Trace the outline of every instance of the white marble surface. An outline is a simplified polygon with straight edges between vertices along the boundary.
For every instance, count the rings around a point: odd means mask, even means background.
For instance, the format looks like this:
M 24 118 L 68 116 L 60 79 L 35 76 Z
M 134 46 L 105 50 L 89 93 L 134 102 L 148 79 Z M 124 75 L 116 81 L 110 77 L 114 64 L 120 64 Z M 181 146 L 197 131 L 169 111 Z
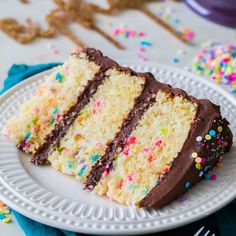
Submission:
M 170 15 L 179 19 L 181 26 L 185 26 L 193 30 L 196 35 L 193 46 L 187 46 L 176 39 L 140 12 L 134 11 L 127 11 L 114 17 L 103 16 L 101 15 L 96 16 L 98 26 L 111 35 L 112 30 L 122 24 L 126 24 L 130 28 L 139 31 L 144 31 L 147 35 L 142 39 L 152 42 L 153 46 L 148 49 L 146 54 L 150 61 L 176 66 L 182 68 L 190 67 L 193 56 L 197 53 L 200 48 L 202 43 L 210 40 L 215 41 L 236 43 L 236 33 L 234 30 L 211 23 L 191 12 L 184 4 L 167 1 L 165 5 L 174 11 Z M 31 64 L 44 63 L 54 61 L 63 61 L 75 46 L 65 36 L 59 36 L 55 39 L 40 39 L 29 45 L 22 45 L 18 44 L 0 31 L 0 87 L 1 87 L 9 67 L 14 63 L 22 63 Z M 137 57 L 140 39 L 129 39 L 117 38 L 126 48 L 126 50 L 118 50 L 112 45 L 96 33 L 85 29 L 78 25 L 72 23 L 71 28 L 75 34 L 89 46 L 99 48 L 106 54 L 114 58 L 119 59 L 140 61 L 140 63 L 144 63 Z M 9 16 L 14 17 L 23 22 L 27 17 L 31 17 L 35 21 L 45 24 L 44 17 L 53 6 L 52 0 L 46 0 L 40 1 L 32 0 L 30 4 L 24 5 L 16 0 L 1 0 L 0 9 L 0 18 Z M 4 224 L 0 223 L 0 235 L 15 236 L 20 236 L 24 235 L 13 216 L 13 224 Z M 59 50 L 59 54 L 53 54 L 50 48 L 52 45 Z M 156 11 L 157 7 L 156 3 L 149 5 L 150 9 Z M 172 59 L 177 56 L 179 59 L 179 63 L 173 63 Z M 178 55 L 180 50 L 186 51 L 186 55 Z M 102 4 L 107 4 L 102 0 L 98 1 L 93 1 Z M 113 26 L 109 25 L 109 21 L 113 23 Z

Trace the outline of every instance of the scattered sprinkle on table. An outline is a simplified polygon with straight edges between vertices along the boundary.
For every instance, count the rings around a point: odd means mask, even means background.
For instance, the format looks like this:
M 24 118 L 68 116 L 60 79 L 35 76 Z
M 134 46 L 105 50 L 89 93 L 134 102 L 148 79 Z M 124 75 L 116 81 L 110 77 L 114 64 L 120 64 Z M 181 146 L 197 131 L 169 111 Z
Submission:
M 184 27 L 178 30 L 181 34 L 182 34 L 186 41 L 192 41 L 193 40 L 195 35 L 193 31 L 188 28 Z
M 51 50 L 53 54 L 59 54 L 59 50 L 58 49 L 53 47 Z
M 187 27 L 182 25 L 181 22 L 181 20 L 175 16 L 176 11 L 175 9 L 164 5 L 166 3 L 159 2 L 158 4 L 157 2 L 156 14 L 164 20 L 171 26 L 180 34 L 181 34 L 184 39 L 188 42 L 190 42 L 194 39 L 195 35 L 194 31 Z
M 4 223 L 9 223 L 11 222 L 11 218 L 10 220 L 9 216 L 11 213 L 11 211 L 4 203 L 0 201 L 0 220 Z
M 144 36 L 146 34 L 142 31 L 137 31 L 132 29 L 120 27 L 118 27 L 114 29 L 112 33 L 114 36 L 118 36 L 122 38 L 139 38 Z
M 179 61 L 179 59 L 175 57 L 173 58 L 172 59 L 173 64 L 174 63 L 178 63 Z
M 148 50 L 153 44 L 150 40 L 146 40 L 145 37 L 146 37 L 146 33 L 144 31 L 140 30 L 132 29 L 127 26 L 128 25 L 123 24 L 119 24 L 119 26 L 115 28 L 112 32 L 112 36 L 114 37 L 118 37 L 122 39 L 128 39 L 135 40 L 136 43 L 138 48 L 137 51 L 138 51 L 137 55 L 140 60 L 144 62 L 149 60 L 147 54 Z
M 193 68 L 198 75 L 204 75 L 211 78 L 214 82 L 226 84 L 230 86 L 230 91 L 234 94 L 236 94 L 236 46 L 229 44 L 210 43 L 205 43 L 202 48 L 198 53 L 195 58 L 193 64 Z
M 152 43 L 148 41 L 141 41 L 140 45 L 141 43 L 141 46 L 150 46 L 148 47 L 152 46 Z

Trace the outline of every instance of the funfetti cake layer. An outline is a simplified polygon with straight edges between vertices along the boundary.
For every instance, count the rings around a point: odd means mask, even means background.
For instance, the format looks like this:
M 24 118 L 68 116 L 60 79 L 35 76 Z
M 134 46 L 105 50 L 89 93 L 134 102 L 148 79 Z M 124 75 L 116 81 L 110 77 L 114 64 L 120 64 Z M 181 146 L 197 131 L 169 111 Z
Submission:
M 47 137 L 63 119 L 65 115 L 75 104 L 78 98 L 83 92 L 85 88 L 99 70 L 99 66 L 92 61 L 90 61 L 85 53 L 82 53 L 78 55 L 73 55 L 61 66 L 56 67 L 50 75 L 46 78 L 46 82 L 39 87 L 35 95 L 25 103 L 22 106 L 19 114 L 10 120 L 7 126 L 7 134 L 17 145 L 21 149 L 28 153 L 35 154 L 40 147 L 47 141 Z
M 121 67 L 117 63 L 105 56 L 98 50 L 87 48 L 81 52 L 73 55 L 63 66 L 55 68 L 53 73 L 46 79 L 46 83 L 39 87 L 37 94 L 22 106 L 18 115 L 10 120 L 6 126 L 6 133 L 22 151 L 33 154 L 32 163 L 37 164 L 50 163 L 53 167 L 66 174 L 73 175 L 85 183 L 85 187 L 101 195 L 105 195 L 117 202 L 140 207 L 161 207 L 169 203 L 188 190 L 190 186 L 196 184 L 220 159 L 225 152 L 229 151 L 232 144 L 232 134 L 229 128 L 227 120 L 221 117 L 220 108 L 207 100 L 199 100 L 186 94 L 183 90 L 173 88 L 169 85 L 158 82 L 151 73 L 138 73 L 128 68 Z
M 84 181 L 89 173 L 91 167 L 100 157 L 104 155 L 109 143 L 113 140 L 120 129 L 122 124 L 127 118 L 134 105 L 136 98 L 140 96 L 145 83 L 145 79 L 141 77 L 133 76 L 128 73 L 124 73 L 116 69 L 112 69 L 106 72 L 107 79 L 104 82 L 97 90 L 96 94 L 91 99 L 89 103 L 83 108 L 65 136 L 60 141 L 59 145 L 49 155 L 48 159 L 53 167 L 63 172 L 63 173 L 75 175 Z

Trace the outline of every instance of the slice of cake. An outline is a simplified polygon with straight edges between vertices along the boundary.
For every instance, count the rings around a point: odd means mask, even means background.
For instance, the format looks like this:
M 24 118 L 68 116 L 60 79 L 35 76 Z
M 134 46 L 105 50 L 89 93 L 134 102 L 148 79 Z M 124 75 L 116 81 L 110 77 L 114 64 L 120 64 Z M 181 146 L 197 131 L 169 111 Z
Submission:
M 200 100 L 187 95 L 184 91 L 159 82 L 149 73 L 138 73 L 128 68 L 124 68 L 105 56 L 98 50 L 88 48 L 77 54 L 73 54 L 65 64 L 54 69 L 52 73 L 38 89 L 36 95 L 23 104 L 18 115 L 10 120 L 6 126 L 5 133 L 21 150 L 32 154 L 32 163 L 37 164 L 50 163 L 55 169 L 80 179 L 87 188 L 98 194 L 107 196 L 111 199 L 123 204 L 141 207 L 162 207 L 177 198 L 200 180 L 204 174 L 213 168 L 225 152 L 229 151 L 232 144 L 232 136 L 227 120 L 221 117 L 220 108 L 207 100 Z
M 87 91 L 86 89 L 92 82 L 92 78 L 94 78 L 96 74 L 100 72 L 100 68 L 97 64 L 90 60 L 86 54 L 82 53 L 79 55 L 73 55 L 65 62 L 63 66 L 59 66 L 55 68 L 44 84 L 41 85 L 35 93 L 37 94 L 21 106 L 19 115 L 11 119 L 7 126 L 7 132 L 9 136 L 17 145 L 19 149 L 21 149 L 27 153 L 35 154 L 43 148 L 49 145 L 49 140 L 55 135 L 57 130 L 62 130 L 67 124 L 68 118 L 68 114 L 77 113 L 77 105 L 80 100 L 81 96 L 86 96 L 86 93 L 93 93 L 96 91 Z M 44 160 L 37 159 L 34 164 L 43 164 Z M 95 85 L 93 89 L 97 90 Z

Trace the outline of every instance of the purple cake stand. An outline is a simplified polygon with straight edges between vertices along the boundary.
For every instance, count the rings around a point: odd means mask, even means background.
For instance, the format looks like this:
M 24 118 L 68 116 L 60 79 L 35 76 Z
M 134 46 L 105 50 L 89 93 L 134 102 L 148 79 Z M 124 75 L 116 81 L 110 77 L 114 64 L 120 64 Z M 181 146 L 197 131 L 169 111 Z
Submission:
M 236 0 L 184 0 L 185 3 L 195 12 L 203 17 L 204 17 L 212 21 L 228 27 L 231 27 L 236 28 Z

